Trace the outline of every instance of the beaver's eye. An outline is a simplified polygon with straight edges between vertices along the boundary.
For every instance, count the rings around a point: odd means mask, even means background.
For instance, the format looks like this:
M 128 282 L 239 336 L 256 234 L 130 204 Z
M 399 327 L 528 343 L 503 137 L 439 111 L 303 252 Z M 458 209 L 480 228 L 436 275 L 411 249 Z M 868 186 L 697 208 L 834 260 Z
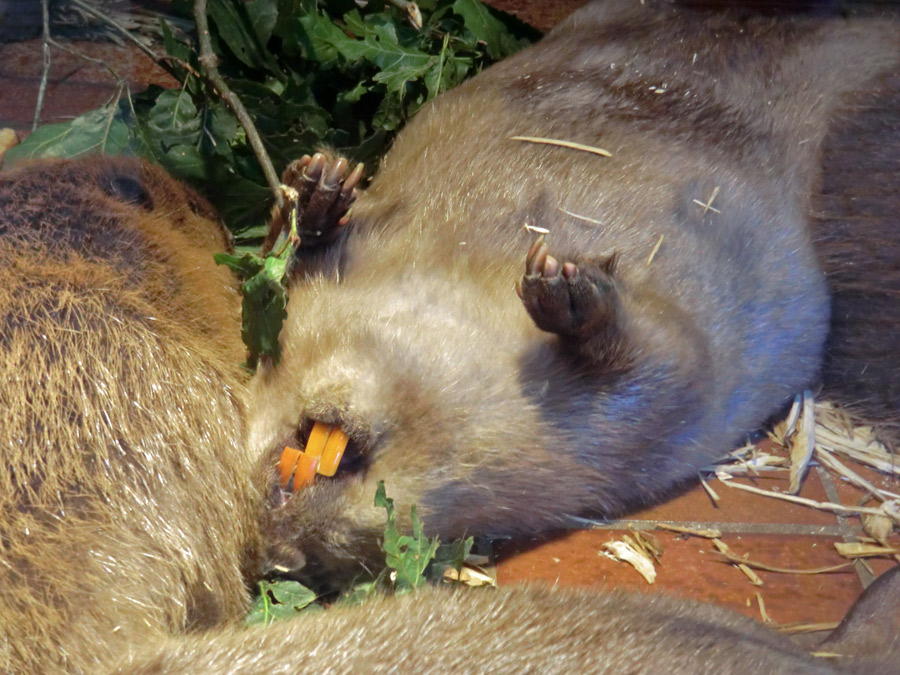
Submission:
M 218 219 L 218 215 L 211 205 L 198 195 L 191 190 L 187 190 L 186 196 L 189 207 L 194 214 L 203 218 L 214 221 Z
M 125 175 L 117 175 L 108 179 L 105 186 L 106 193 L 118 200 L 149 210 L 153 210 L 154 205 L 152 198 L 140 181 L 131 176 Z

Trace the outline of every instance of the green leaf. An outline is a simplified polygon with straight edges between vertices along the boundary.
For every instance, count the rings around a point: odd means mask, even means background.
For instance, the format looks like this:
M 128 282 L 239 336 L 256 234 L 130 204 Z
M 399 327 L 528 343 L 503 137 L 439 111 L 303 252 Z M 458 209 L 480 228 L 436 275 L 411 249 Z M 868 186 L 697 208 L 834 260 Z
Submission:
M 485 43 L 488 54 L 492 59 L 497 60 L 511 53 L 518 47 L 517 43 L 503 23 L 491 14 L 488 8 L 477 0 L 456 0 L 452 6 L 454 12 L 463 18 L 466 28 L 471 31 L 479 41 Z
M 123 153 L 130 148 L 131 130 L 123 120 L 118 105 L 109 105 L 86 113 L 68 122 L 41 126 L 22 143 L 8 150 L 4 158 L 5 167 L 9 168 L 17 161 L 24 158 L 30 159 L 52 157 L 72 158 L 95 153 L 114 155 Z
M 276 0 L 247 0 L 242 4 L 247 12 L 250 22 L 250 26 L 260 45 L 265 46 L 271 37 L 278 17 L 278 8 Z
M 362 604 L 379 593 L 378 581 L 367 581 L 354 584 L 350 590 L 341 595 L 340 604 L 345 606 Z
M 195 146 L 179 144 L 169 148 L 164 152 L 160 152 L 156 156 L 160 164 L 175 176 L 183 180 L 194 182 L 201 182 L 207 177 L 207 160 Z
M 465 539 L 458 539 L 448 544 L 440 544 L 435 553 L 434 558 L 430 566 L 426 572 L 426 577 L 433 582 L 440 582 L 443 578 L 444 571 L 450 568 L 460 571 L 474 544 L 474 537 L 469 537 Z
M 273 582 L 259 581 L 259 595 L 244 620 L 246 625 L 269 625 L 276 620 L 293 618 L 299 613 L 312 608 L 316 597 L 315 593 L 298 582 L 292 581 L 281 581 Z
M 299 28 L 296 34 L 296 39 L 305 58 L 322 66 L 328 66 L 337 60 L 339 52 L 335 45 L 341 41 L 353 39 L 345 35 L 343 31 L 326 16 L 315 12 L 298 18 Z
M 434 556 L 438 546 L 438 537 L 428 539 L 424 534 L 423 527 L 417 516 L 415 506 L 411 506 L 412 535 L 400 535 L 395 524 L 396 515 L 392 499 L 386 497 L 383 481 L 379 481 L 375 498 L 375 506 L 386 508 L 388 521 L 381 546 L 386 555 L 386 565 L 396 571 L 395 590 L 401 592 L 417 589 L 426 583 L 424 572 Z
M 206 132 L 204 140 L 209 142 L 211 152 L 227 161 L 233 161 L 232 144 L 243 136 L 243 130 L 239 125 L 237 120 L 225 104 L 218 102 L 209 106 L 204 127 Z
M 163 44 L 168 55 L 186 63 L 190 62 L 193 51 L 189 45 L 177 39 L 171 30 L 168 23 L 164 19 L 160 18 L 160 25 L 163 36 Z
M 189 93 L 184 89 L 163 91 L 157 98 L 155 103 L 148 113 L 147 126 L 150 134 L 160 145 L 165 150 L 174 145 L 193 145 L 199 140 L 202 129 L 202 121 L 201 116 Z
M 242 288 L 243 297 L 242 304 L 242 338 L 250 353 L 248 364 L 251 368 L 255 367 L 260 355 L 269 355 L 277 365 L 280 358 L 280 347 L 278 339 L 286 315 L 286 294 L 281 282 L 285 269 L 286 260 L 270 256 L 265 259 L 264 268 L 258 273 L 243 283 Z
M 252 68 L 263 69 L 276 76 L 281 76 L 277 61 L 265 48 L 276 24 L 278 10 L 276 0 L 209 0 L 208 11 L 218 35 L 239 61 Z
M 264 269 L 264 260 L 259 256 L 255 254 L 246 254 L 239 256 L 226 253 L 220 253 L 213 256 L 216 264 L 222 265 L 226 265 L 244 279 L 252 277 Z

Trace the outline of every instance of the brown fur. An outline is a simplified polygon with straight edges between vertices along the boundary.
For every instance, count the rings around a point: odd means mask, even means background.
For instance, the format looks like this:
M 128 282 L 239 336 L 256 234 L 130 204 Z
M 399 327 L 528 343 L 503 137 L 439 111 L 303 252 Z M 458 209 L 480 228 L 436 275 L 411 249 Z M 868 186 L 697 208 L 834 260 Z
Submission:
M 242 396 L 234 282 L 211 262 L 210 254 L 226 244 L 203 201 L 156 169 L 130 159 L 39 163 L 0 177 L 0 249 L 5 277 L 0 294 L 0 353 L 4 376 L 2 446 L 6 472 L 0 515 L 0 626 L 3 673 L 76 672 L 219 673 L 294 672 L 299 668 L 353 672 L 413 667 L 424 672 L 453 671 L 473 663 L 503 670 L 632 671 L 635 664 L 657 673 L 662 662 L 669 672 L 826 672 L 828 668 L 752 622 L 715 608 L 667 598 L 518 589 L 492 593 L 426 594 L 392 603 L 385 600 L 261 630 L 240 631 L 237 626 L 249 599 L 241 572 L 252 568 L 259 543 L 254 521 L 259 499 L 250 481 L 252 460 L 243 450 Z M 885 614 L 879 597 L 892 601 L 897 592 L 890 588 L 860 605 L 863 623 Z M 184 634 L 212 628 L 193 638 Z
M 361 607 L 332 609 L 321 615 L 269 627 L 224 635 L 211 642 L 202 636 L 169 642 L 162 656 L 147 648 L 123 664 L 119 672 L 151 675 L 221 672 L 223 662 L 232 675 L 256 673 L 382 673 L 399 671 L 421 673 L 606 673 L 696 675 L 769 675 L 773 673 L 821 674 L 837 672 L 825 662 L 811 658 L 781 636 L 751 620 L 712 606 L 656 595 L 525 588 L 497 590 L 424 591 L 417 597 L 378 599 Z M 894 673 L 894 668 L 870 666 L 866 675 Z
M 158 169 L 125 159 L 46 163 L 0 175 L 0 406 L 0 450 L 5 468 L 0 477 L 0 666 L 4 672 L 45 672 L 59 668 L 90 673 L 131 644 L 241 616 L 247 602 L 240 565 L 246 551 L 252 548 L 253 491 L 248 486 L 250 463 L 240 444 L 242 423 L 238 295 L 231 275 L 211 264 L 210 256 L 227 244 L 222 230 L 210 219 L 210 206 Z
M 353 205 L 351 225 L 338 246 L 300 249 L 279 367 L 264 368 L 255 381 L 250 443 L 268 450 L 271 468 L 285 444 L 299 444 L 310 419 L 339 423 L 351 436 L 348 462 L 333 480 L 321 479 L 285 503 L 272 471 L 272 502 L 264 524 L 273 565 L 293 567 L 307 580 L 335 583 L 337 568 L 348 578 L 377 555 L 376 538 L 384 516 L 371 505 L 376 483 L 382 479 L 404 513 L 415 502 L 431 530 L 452 538 L 468 533 L 514 535 L 559 527 L 569 514 L 613 515 L 663 497 L 753 431 L 797 392 L 817 382 L 829 317 L 828 288 L 817 258 L 823 256 L 836 283 L 832 253 L 842 245 L 865 249 L 845 230 L 830 249 L 812 247 L 808 217 L 830 125 L 828 179 L 838 180 L 845 167 L 836 145 L 841 129 L 874 104 L 882 133 L 895 148 L 900 113 L 888 96 L 900 67 L 900 23 L 896 18 L 784 17 L 689 11 L 651 3 L 598 2 L 575 14 L 540 43 L 480 75 L 427 107 L 400 135 L 372 184 Z M 578 265 L 573 279 L 548 272 L 534 253 L 522 278 L 526 253 L 535 236 L 525 226 L 546 227 L 552 257 Z M 613 157 L 509 140 L 518 135 L 547 137 L 604 147 Z M 896 214 L 900 203 L 895 189 L 874 196 L 884 214 Z M 877 346 L 896 354 L 894 333 L 881 326 Z M 824 239 L 847 212 L 839 208 L 817 234 Z M 886 359 L 879 380 L 899 379 L 896 360 Z M 867 185 L 862 168 L 847 191 Z M 851 359 L 865 360 L 866 347 L 854 347 Z M 520 277 L 525 310 L 513 292 Z M 867 289 L 881 281 L 856 274 Z M 897 241 L 881 265 L 896 261 Z

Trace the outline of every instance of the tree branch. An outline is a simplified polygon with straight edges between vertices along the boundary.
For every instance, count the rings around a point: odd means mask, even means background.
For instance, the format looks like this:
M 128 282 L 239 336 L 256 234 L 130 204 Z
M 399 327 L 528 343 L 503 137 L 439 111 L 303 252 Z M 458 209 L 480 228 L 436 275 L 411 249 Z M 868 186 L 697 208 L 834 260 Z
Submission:
M 43 23 L 42 54 L 43 60 L 41 76 L 33 121 L 32 132 L 38 127 L 41 115 L 48 82 L 51 63 L 49 20 L 49 0 L 42 0 L 42 17 Z
M 218 60 L 212 48 L 207 17 L 207 0 L 194 0 L 194 16 L 198 35 L 199 51 L 199 61 L 208 79 L 218 91 L 221 98 L 232 111 L 244 129 L 251 146 L 274 196 L 277 207 L 281 209 L 284 203 L 280 180 L 277 175 L 262 141 L 250 116 L 237 95 L 229 87 L 217 69 Z

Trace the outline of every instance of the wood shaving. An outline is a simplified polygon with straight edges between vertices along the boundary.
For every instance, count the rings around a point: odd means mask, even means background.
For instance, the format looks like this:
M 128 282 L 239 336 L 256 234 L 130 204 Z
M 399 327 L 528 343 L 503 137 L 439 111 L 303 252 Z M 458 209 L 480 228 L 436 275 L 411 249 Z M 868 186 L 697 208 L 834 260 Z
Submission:
M 761 593 L 757 592 L 756 597 L 760 612 L 761 618 L 763 623 L 768 624 L 774 623 L 767 613 L 764 601 Z
M 800 398 L 802 402 L 800 406 L 801 410 L 797 432 L 789 437 L 789 448 L 791 461 L 790 468 L 790 483 L 789 492 L 794 495 L 799 492 L 802 479 L 806 472 L 813 455 L 815 444 L 815 402 L 812 392 L 806 390 Z
M 707 482 L 701 474 L 698 474 L 701 485 L 704 489 L 712 501 L 716 503 L 720 501 L 720 497 L 712 488 Z
M 720 551 L 718 552 L 730 562 L 737 564 L 742 564 L 752 568 L 776 573 L 800 575 L 812 575 L 832 573 L 845 570 L 853 565 L 851 563 L 846 563 L 838 565 L 825 567 L 800 569 L 792 568 L 782 568 L 751 560 L 745 557 L 739 556 L 730 552 Z
M 716 539 L 721 537 L 721 531 L 714 529 L 698 529 L 685 527 L 663 523 L 655 523 L 656 528 L 705 538 Z
M 843 557 L 852 559 L 870 557 L 893 555 L 900 553 L 900 549 L 893 547 L 886 547 L 879 544 L 871 544 L 859 542 L 835 542 L 834 546 L 838 553 Z
M 867 514 L 878 515 L 886 515 L 896 522 L 900 522 L 900 506 L 892 502 L 886 502 L 878 508 L 846 506 L 831 502 L 822 502 L 797 496 L 774 492 L 735 482 L 727 474 L 721 475 L 717 474 L 721 482 L 728 487 L 782 500 L 818 509 L 835 513 L 855 515 Z
M 605 556 L 620 562 L 625 562 L 633 566 L 638 573 L 650 584 L 654 584 L 657 574 L 652 559 L 638 549 L 632 544 L 625 541 L 610 541 L 603 544 L 599 555 Z
M 445 580 L 457 582 L 473 587 L 486 586 L 496 586 L 497 582 L 493 577 L 484 571 L 473 565 L 466 563 L 458 570 L 452 567 L 446 569 L 443 574 Z
M 631 533 L 634 543 L 638 549 L 651 558 L 657 564 L 661 564 L 661 558 L 663 551 L 663 547 L 656 537 L 646 532 L 637 531 L 632 528 Z M 623 539 L 630 542 L 632 541 L 627 534 Z

